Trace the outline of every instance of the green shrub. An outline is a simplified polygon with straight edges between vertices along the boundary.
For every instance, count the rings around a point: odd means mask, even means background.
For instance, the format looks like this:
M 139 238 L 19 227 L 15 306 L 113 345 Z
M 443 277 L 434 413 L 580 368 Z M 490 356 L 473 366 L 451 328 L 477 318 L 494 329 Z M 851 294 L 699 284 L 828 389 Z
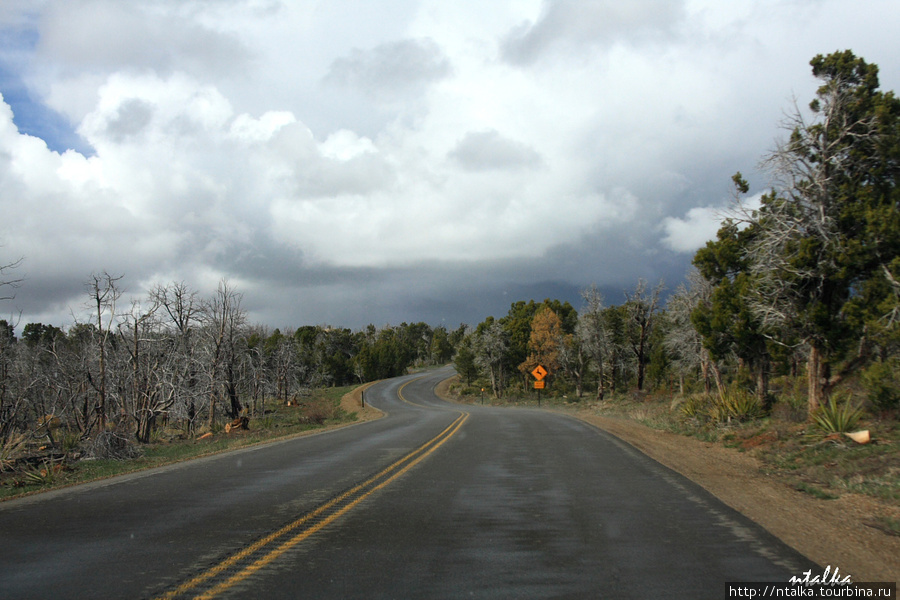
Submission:
M 262 429 L 269 430 L 274 428 L 278 420 L 274 412 L 266 412 L 256 420 L 257 427 Z
M 888 410 L 900 408 L 900 375 L 896 374 L 900 366 L 900 361 L 892 360 L 888 362 L 877 362 L 873 364 L 864 371 L 861 378 L 864 387 L 868 394 L 868 399 L 875 408 L 881 410 Z
M 65 454 L 71 454 L 77 451 L 81 445 L 81 436 L 80 432 L 67 430 L 62 437 L 60 441 L 61 447 Z
M 794 488 L 800 491 L 822 500 L 833 500 L 839 497 L 829 493 L 816 486 L 803 482 L 799 482 L 794 485 Z

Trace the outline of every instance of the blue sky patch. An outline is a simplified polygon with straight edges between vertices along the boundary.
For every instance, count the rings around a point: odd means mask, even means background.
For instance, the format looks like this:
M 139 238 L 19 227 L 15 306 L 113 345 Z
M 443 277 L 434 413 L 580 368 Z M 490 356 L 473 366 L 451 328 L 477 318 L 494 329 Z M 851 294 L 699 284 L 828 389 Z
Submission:
M 84 139 L 78 135 L 72 123 L 64 116 L 38 100 L 28 88 L 20 74 L 29 62 L 27 58 L 32 52 L 39 38 L 35 31 L 28 29 L 17 31 L 6 29 L 0 32 L 0 89 L 4 102 L 10 106 L 13 112 L 13 120 L 19 132 L 43 139 L 50 149 L 60 153 L 73 149 L 88 156 L 93 155 L 94 151 Z
M 4 100 L 12 109 L 14 122 L 20 132 L 43 139 L 50 149 L 60 153 L 73 149 L 87 156 L 93 155 L 94 151 L 75 130 L 71 123 L 62 115 L 40 102 L 35 100 L 20 78 L 9 70 L 4 64 L 0 63 L 0 91 Z

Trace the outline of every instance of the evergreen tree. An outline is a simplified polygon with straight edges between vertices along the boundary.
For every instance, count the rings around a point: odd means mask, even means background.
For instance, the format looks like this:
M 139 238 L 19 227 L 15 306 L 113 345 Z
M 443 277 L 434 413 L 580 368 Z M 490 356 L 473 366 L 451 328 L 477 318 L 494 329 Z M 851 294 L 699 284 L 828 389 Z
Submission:
M 734 355 L 743 361 L 755 374 L 757 396 L 762 405 L 769 407 L 768 382 L 771 361 L 767 340 L 760 317 L 753 309 L 751 301 L 755 288 L 755 277 L 750 271 L 750 266 L 747 256 L 748 249 L 758 236 L 759 228 L 754 226 L 741 229 L 733 220 L 727 220 L 719 230 L 715 241 L 710 241 L 696 253 L 693 263 L 700 273 L 713 287 L 709 298 L 692 312 L 691 318 L 712 360 L 711 365 L 721 394 L 721 381 L 716 363 Z M 749 187 L 738 172 L 733 178 L 740 193 L 746 193 Z
M 472 347 L 472 342 L 471 335 L 462 341 L 454 358 L 454 366 L 459 376 L 469 385 L 478 375 L 478 369 L 475 360 L 475 353 Z
M 879 92 L 878 69 L 847 50 L 812 59 L 813 75 L 823 81 L 810 105 L 811 121 L 798 110 L 789 118 L 789 136 L 764 161 L 775 178 L 774 192 L 764 198 L 762 207 L 751 220 L 758 229 L 758 236 L 750 249 L 751 272 L 755 277 L 755 310 L 765 325 L 785 330 L 808 346 L 809 410 L 813 411 L 825 401 L 835 385 L 870 359 L 871 346 L 864 337 L 865 322 L 885 316 L 861 307 L 861 299 L 869 293 L 879 297 L 896 297 L 900 235 L 897 181 L 900 174 L 899 100 L 891 93 Z

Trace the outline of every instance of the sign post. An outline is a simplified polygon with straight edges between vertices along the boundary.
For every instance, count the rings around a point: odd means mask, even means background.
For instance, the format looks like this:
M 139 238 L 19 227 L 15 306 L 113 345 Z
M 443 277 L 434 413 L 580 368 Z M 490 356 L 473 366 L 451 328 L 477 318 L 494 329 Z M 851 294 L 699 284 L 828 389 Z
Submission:
M 538 404 L 540 408 L 541 402 L 541 390 L 545 388 L 545 384 L 544 379 L 548 373 L 544 367 L 538 364 L 531 372 L 531 373 L 535 379 L 534 386 L 538 393 Z

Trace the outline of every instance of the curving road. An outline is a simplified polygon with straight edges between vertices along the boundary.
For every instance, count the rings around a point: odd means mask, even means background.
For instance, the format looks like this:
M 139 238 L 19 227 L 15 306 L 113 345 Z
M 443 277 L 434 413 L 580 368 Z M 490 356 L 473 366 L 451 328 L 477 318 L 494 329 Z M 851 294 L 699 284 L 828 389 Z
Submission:
M 695 485 L 608 434 L 564 415 L 534 410 L 449 405 L 433 396 L 434 386 L 453 371 L 443 370 L 384 381 L 370 388 L 365 399 L 388 414 L 383 419 L 333 431 L 0 504 L 0 598 L 569 598 L 729 598 L 728 582 L 782 582 L 816 566 Z

